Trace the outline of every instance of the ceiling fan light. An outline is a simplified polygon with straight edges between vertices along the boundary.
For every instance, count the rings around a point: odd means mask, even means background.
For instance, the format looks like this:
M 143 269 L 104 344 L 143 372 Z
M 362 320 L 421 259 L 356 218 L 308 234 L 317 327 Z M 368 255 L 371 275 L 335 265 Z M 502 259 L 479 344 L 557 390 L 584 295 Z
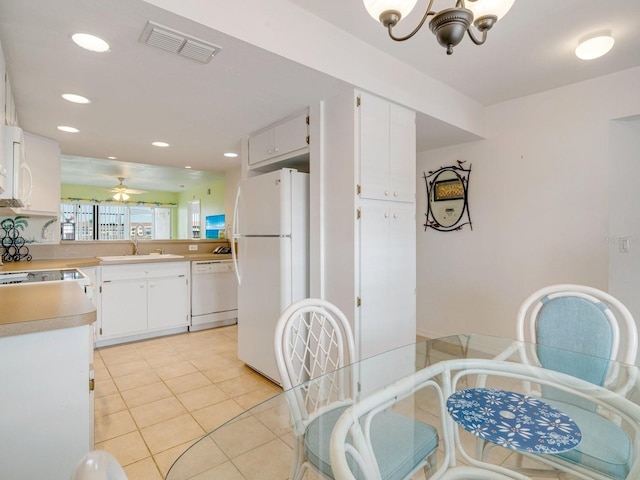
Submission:
M 363 0 L 364 5 L 369 14 L 377 21 L 381 22 L 381 15 L 385 12 L 391 11 L 398 12 L 401 18 L 405 17 L 412 11 L 418 0 Z
M 602 32 L 590 35 L 582 39 L 575 51 L 577 57 L 583 60 L 590 60 L 598 58 L 609 52 L 613 46 L 615 42 L 614 38 L 610 34 L 610 32 Z
M 129 195 L 123 192 L 116 192 L 118 193 L 114 194 L 112 198 L 117 201 L 125 201 L 129 199 L 130 198 Z
M 465 3 L 465 7 L 473 12 L 474 16 L 474 20 L 488 15 L 492 15 L 497 17 L 497 21 L 501 19 L 505 15 L 506 15 L 513 5 L 515 0 L 467 0 Z

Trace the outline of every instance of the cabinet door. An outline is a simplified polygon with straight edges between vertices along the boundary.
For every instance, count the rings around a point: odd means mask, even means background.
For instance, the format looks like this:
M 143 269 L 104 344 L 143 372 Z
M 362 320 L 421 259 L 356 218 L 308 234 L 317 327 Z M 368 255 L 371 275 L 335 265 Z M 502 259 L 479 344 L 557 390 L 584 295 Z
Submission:
M 279 124 L 274 127 L 275 147 L 273 156 L 285 155 L 307 147 L 307 131 L 306 112 Z
M 415 179 L 416 171 L 416 135 L 415 112 L 391 103 L 390 111 L 389 175 L 389 189 L 391 193 L 391 199 L 395 201 L 414 202 L 416 183 Z
M 120 336 L 144 332 L 147 328 L 147 280 L 131 280 L 125 281 L 103 283 L 101 287 L 101 302 L 102 337 Z
M 50 139 L 28 133 L 24 134 L 25 143 L 26 161 L 31 171 L 32 181 L 32 192 L 28 203 L 25 208 L 21 209 L 21 213 L 26 214 L 32 213 L 47 214 L 58 217 L 60 208 L 60 149 L 58 143 Z
M 381 202 L 362 206 L 360 224 L 360 296 L 361 300 L 359 332 L 360 358 L 365 358 L 415 341 L 415 210 L 412 204 Z
M 147 327 L 150 331 L 173 327 L 188 326 L 189 300 L 187 279 L 184 277 L 171 277 L 169 278 L 158 278 L 149 280 L 147 289 L 148 295 L 148 322 Z
M 359 352 L 360 358 L 366 358 L 390 349 L 390 341 L 393 337 L 395 328 L 393 316 L 389 303 L 393 301 L 390 291 L 388 253 L 389 255 L 389 207 L 385 204 L 362 206 L 360 222 L 360 296 L 361 301 L 359 329 Z
M 274 155 L 274 131 L 272 127 L 262 132 L 250 136 L 249 141 L 249 164 L 252 165 L 261 162 L 270 158 Z
M 389 216 L 389 249 L 386 256 L 388 263 L 388 270 L 389 304 L 392 310 L 388 313 L 394 320 L 393 341 L 399 346 L 415 342 L 416 334 L 416 227 L 415 204 L 397 202 L 391 206 Z
M 360 104 L 358 112 L 359 123 L 358 134 L 361 197 L 373 199 L 390 199 L 389 182 L 389 102 L 374 96 L 362 93 L 360 97 Z

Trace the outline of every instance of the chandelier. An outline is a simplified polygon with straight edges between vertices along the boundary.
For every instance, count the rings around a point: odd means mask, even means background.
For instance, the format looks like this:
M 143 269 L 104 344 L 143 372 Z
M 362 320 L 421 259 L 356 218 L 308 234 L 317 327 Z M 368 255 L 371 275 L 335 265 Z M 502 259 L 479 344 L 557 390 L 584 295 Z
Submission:
M 453 48 L 459 44 L 467 33 L 473 42 L 477 45 L 481 45 L 486 41 L 487 33 L 495 24 L 502 17 L 508 12 L 515 0 L 456 0 L 454 7 L 436 11 L 432 10 L 434 0 L 430 0 L 425 13 L 415 29 L 405 36 L 394 36 L 393 29 L 401 19 L 409 14 L 415 6 L 417 0 L 363 0 L 365 7 L 371 16 L 387 28 L 390 37 L 396 41 L 404 41 L 415 35 L 429 17 L 433 17 L 429 23 L 430 30 L 434 33 L 439 44 L 445 48 L 448 55 L 453 54 Z M 481 36 L 478 38 L 471 28 L 472 24 Z

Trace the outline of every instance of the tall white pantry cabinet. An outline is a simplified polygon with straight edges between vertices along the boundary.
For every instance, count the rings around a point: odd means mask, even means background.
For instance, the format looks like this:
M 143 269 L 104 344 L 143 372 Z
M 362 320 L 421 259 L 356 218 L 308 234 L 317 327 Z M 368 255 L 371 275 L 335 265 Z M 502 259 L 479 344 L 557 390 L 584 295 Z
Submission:
M 365 358 L 393 348 L 415 342 L 416 328 L 416 207 L 415 203 L 416 141 L 415 112 L 365 92 L 355 91 L 327 100 L 323 106 L 322 198 L 324 230 L 324 297 L 342 310 L 353 324 L 358 358 Z

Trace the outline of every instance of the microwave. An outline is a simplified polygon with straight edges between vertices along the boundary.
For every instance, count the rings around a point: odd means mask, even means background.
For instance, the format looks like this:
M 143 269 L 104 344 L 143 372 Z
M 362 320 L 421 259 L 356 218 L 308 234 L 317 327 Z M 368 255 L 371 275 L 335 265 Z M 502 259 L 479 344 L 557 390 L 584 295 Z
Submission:
M 24 136 L 21 128 L 14 126 L 1 126 L 0 138 L 2 143 L 0 150 L 0 207 L 22 207 L 26 206 L 31 196 L 32 190 L 32 178 L 31 171 L 26 161 L 24 143 Z

